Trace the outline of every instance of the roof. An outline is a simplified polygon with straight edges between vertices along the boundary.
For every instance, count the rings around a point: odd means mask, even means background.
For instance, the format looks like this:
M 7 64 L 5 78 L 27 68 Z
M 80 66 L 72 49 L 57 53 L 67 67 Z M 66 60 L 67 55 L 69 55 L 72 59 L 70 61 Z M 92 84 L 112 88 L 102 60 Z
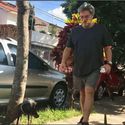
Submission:
M 35 17 L 36 23 L 38 21 L 42 23 L 41 26 L 53 25 L 61 29 L 62 29 L 64 28 L 57 25 L 53 24 L 50 22 L 44 20 L 38 17 Z M 38 24 L 34 24 L 36 25 L 40 25 L 40 23 Z
M 35 26 L 38 26 L 36 25 L 41 26 L 47 26 L 48 23 L 38 17 L 35 17 Z
M 4 9 L 8 11 L 18 12 L 17 11 L 17 7 L 14 5 L 10 3 L 0 1 L 0 8 Z

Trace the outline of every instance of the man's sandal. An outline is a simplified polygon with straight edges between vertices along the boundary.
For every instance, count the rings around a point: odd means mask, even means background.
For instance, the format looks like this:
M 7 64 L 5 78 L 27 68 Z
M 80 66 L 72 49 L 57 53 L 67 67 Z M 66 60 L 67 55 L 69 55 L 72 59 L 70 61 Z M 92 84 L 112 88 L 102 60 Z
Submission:
M 78 125 L 80 124 L 81 125 L 90 125 L 88 124 L 90 123 L 81 121 L 83 120 L 83 115 L 78 123 Z

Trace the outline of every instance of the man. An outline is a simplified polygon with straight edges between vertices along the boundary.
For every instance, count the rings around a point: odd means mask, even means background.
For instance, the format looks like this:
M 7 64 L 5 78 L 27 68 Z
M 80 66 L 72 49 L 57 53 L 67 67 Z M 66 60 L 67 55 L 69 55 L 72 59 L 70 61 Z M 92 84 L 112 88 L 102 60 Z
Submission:
M 75 94 L 75 91 L 80 91 L 80 99 L 81 109 L 84 114 L 81 119 L 79 123 L 83 125 L 89 125 L 89 122 L 88 124 L 90 114 L 94 99 L 94 94 L 97 81 L 99 77 L 100 69 L 101 65 L 105 69 L 105 73 L 109 73 L 111 69 L 112 62 L 112 53 L 111 48 L 112 40 L 106 29 L 103 25 L 99 24 L 96 24 L 92 22 L 93 16 L 94 18 L 95 11 L 94 7 L 90 4 L 85 2 L 85 3 L 80 6 L 78 10 L 80 17 L 82 21 L 82 24 L 72 29 L 71 33 L 67 42 L 67 44 L 63 54 L 62 63 L 61 61 L 60 70 L 64 71 L 67 66 L 66 63 L 72 52 L 73 52 L 74 58 L 73 74 L 75 75 L 73 77 L 74 81 L 74 85 L 73 89 Z M 103 47 L 105 52 L 106 58 L 106 64 L 103 64 Z

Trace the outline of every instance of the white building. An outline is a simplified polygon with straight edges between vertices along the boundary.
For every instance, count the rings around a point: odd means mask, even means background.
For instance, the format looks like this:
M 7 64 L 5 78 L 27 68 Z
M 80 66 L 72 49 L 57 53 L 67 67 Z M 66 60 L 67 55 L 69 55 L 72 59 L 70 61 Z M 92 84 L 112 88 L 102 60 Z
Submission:
M 6 2 L 0 2 L 0 24 L 8 24 L 17 25 L 17 10 L 16 6 Z
M 49 23 L 40 19 L 41 18 L 36 17 L 35 20 L 35 27 L 36 31 L 32 31 L 32 35 L 31 42 L 32 45 L 31 48 L 37 55 L 41 57 L 48 63 L 53 66 L 53 62 L 50 56 L 51 52 L 55 45 L 56 46 L 58 42 L 58 37 L 54 36 L 44 33 L 40 33 L 41 29 L 42 30 L 46 32 L 48 32 L 49 28 L 51 25 L 58 30 L 56 31 L 58 32 L 63 29 L 62 28 L 55 25 Z M 0 24 L 4 24 L 5 25 L 9 24 L 13 25 L 17 25 L 17 7 L 15 5 L 5 2 L 0 2 Z

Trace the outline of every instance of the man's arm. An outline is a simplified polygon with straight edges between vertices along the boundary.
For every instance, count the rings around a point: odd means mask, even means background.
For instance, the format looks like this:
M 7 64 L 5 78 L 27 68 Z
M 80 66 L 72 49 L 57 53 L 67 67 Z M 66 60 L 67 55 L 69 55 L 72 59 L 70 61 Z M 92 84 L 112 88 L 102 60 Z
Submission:
M 106 73 L 110 73 L 111 69 L 112 61 L 112 47 L 110 46 L 106 46 L 105 48 L 104 46 L 105 57 L 107 62 L 108 63 L 104 64 L 103 68 L 104 67 L 106 71 Z
M 103 67 L 105 68 L 106 72 L 106 73 L 110 73 L 111 69 L 112 61 L 112 49 L 113 41 L 110 34 L 106 28 L 104 25 L 102 29 L 103 29 L 103 46 L 105 54 L 106 61 L 107 61 L 105 65 Z
M 66 65 L 66 62 L 70 56 L 72 52 L 72 48 L 66 47 L 64 50 L 63 54 L 62 61 L 61 63 L 65 63 Z
M 72 39 L 72 29 L 71 31 L 68 35 L 67 39 L 66 48 L 64 50 L 61 63 L 59 69 L 61 71 L 65 71 L 68 64 L 67 65 L 67 61 L 70 57 L 72 53 L 74 46 Z
M 71 55 L 72 51 L 73 51 L 72 48 L 66 47 L 64 50 L 62 60 L 60 66 L 60 71 L 64 71 L 66 68 L 67 67 L 66 62 Z
M 104 47 L 104 48 L 106 59 L 106 61 L 111 62 L 112 62 L 112 49 L 111 48 L 113 47 L 109 46 L 108 46 Z

